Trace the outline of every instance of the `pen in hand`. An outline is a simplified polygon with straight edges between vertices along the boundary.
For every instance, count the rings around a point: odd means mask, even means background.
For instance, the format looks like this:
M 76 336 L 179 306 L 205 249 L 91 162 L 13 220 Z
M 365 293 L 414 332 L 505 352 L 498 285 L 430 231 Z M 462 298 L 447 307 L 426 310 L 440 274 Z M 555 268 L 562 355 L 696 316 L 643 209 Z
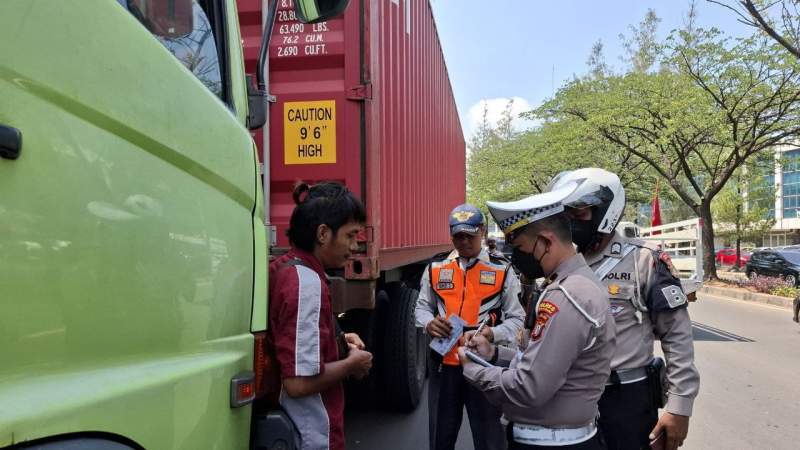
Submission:
M 474 335 L 480 334 L 483 328 L 486 324 L 488 321 L 488 315 L 480 324 L 473 335 L 471 335 L 468 341 L 466 346 L 469 347 L 469 344 L 471 344 L 472 339 Z

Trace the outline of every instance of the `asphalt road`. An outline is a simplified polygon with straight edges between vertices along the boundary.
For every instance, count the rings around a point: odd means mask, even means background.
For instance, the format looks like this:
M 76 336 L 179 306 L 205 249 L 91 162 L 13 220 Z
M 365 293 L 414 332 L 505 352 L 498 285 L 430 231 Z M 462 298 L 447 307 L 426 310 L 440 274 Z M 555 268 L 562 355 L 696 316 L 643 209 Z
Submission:
M 768 449 L 775 450 L 800 448 L 800 381 L 800 326 L 791 321 L 791 312 L 786 309 L 704 295 L 690 310 L 695 326 L 696 363 L 701 375 L 701 390 L 696 404 L 685 449 Z
M 741 450 L 752 449 L 788 450 L 800 448 L 800 326 L 792 321 L 790 310 L 705 295 L 690 307 L 694 328 L 697 367 L 701 374 L 701 392 L 696 402 L 689 435 L 683 448 L 704 450 L 729 449 Z M 371 410 L 348 410 L 346 420 L 347 449 L 356 450 L 415 450 L 428 448 L 426 396 L 417 410 L 409 414 L 400 414 Z M 468 424 L 465 419 L 456 450 L 473 450 Z

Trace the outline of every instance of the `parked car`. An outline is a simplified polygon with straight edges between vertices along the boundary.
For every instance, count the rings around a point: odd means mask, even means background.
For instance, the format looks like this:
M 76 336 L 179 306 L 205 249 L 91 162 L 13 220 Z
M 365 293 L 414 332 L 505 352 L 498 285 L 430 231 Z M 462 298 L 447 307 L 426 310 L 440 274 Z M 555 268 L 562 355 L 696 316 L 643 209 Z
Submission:
M 797 287 L 800 279 L 800 251 L 782 250 L 762 250 L 752 254 L 745 267 L 745 273 L 750 278 L 754 278 L 756 275 L 778 277 L 782 278 Z
M 716 252 L 716 257 L 715 257 L 717 264 L 731 266 L 735 264 L 736 260 L 736 248 L 722 248 Z M 744 266 L 750 258 L 751 254 L 752 253 L 741 250 L 739 260 L 740 266 Z

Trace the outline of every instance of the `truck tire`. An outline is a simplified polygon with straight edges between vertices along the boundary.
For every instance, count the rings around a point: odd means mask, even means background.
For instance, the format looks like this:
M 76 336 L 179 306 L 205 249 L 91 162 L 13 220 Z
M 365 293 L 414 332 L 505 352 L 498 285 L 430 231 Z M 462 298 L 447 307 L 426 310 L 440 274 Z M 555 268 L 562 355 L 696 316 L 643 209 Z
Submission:
M 368 376 L 361 380 L 350 379 L 345 382 L 345 389 L 348 408 L 352 408 L 364 410 L 378 406 L 383 386 L 381 380 L 384 373 L 382 369 L 384 340 L 384 318 L 389 301 L 388 295 L 385 291 L 381 290 L 376 293 L 376 302 L 374 310 L 350 310 L 344 315 L 344 320 L 340 320 L 340 324 L 345 332 L 356 332 L 365 343 L 367 350 L 373 354 L 373 365 Z
M 417 407 L 423 390 L 427 369 L 427 359 L 426 338 L 422 330 L 416 327 L 415 308 L 418 291 L 399 283 L 389 283 L 386 290 L 390 300 L 388 304 L 384 323 L 383 372 L 389 406 L 399 410 L 410 411 Z

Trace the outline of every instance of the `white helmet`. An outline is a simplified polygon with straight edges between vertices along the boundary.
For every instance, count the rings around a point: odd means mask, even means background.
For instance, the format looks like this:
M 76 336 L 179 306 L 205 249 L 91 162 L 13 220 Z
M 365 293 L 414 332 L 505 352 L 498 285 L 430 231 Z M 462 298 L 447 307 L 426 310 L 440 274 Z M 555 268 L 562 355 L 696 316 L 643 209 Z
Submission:
M 618 176 L 606 170 L 598 168 L 584 168 L 576 170 L 561 172 L 552 179 L 547 187 L 548 192 L 557 189 L 571 182 L 579 183 L 577 187 L 563 202 L 566 207 L 579 208 L 593 207 L 593 216 L 592 220 L 597 233 L 611 234 L 621 219 L 625 206 L 625 192 Z

